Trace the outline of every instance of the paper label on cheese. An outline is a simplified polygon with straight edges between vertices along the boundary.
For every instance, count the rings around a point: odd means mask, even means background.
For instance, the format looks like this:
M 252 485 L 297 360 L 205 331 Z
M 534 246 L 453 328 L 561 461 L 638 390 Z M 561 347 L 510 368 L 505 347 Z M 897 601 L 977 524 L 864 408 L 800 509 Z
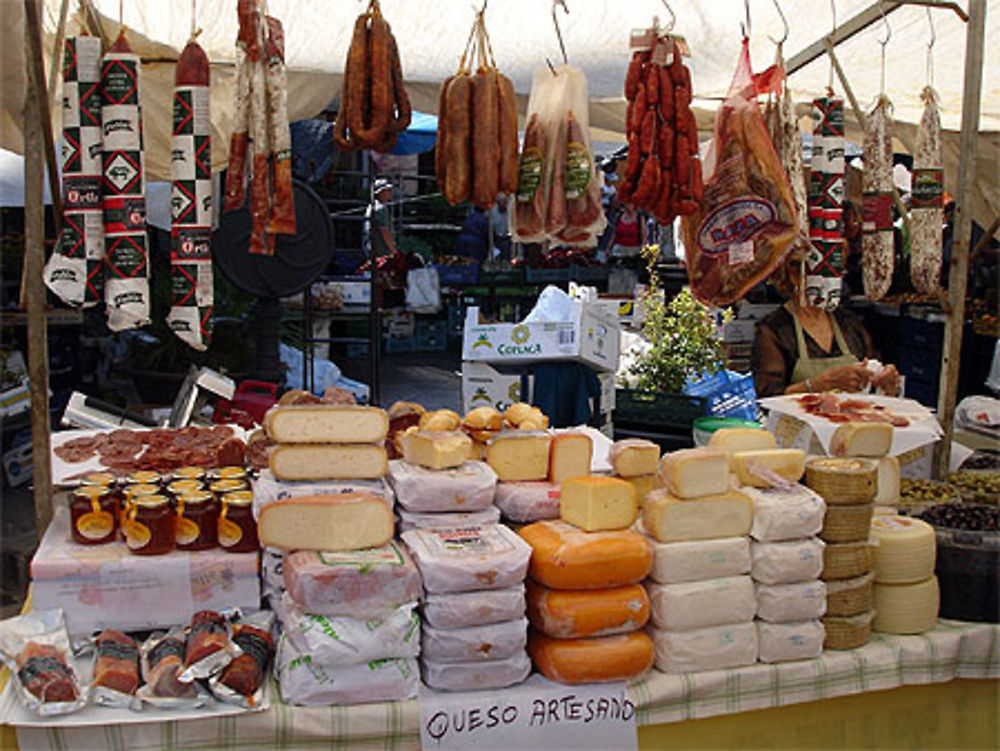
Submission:
M 424 540 L 430 552 L 456 557 L 492 555 L 507 553 L 515 549 L 511 541 L 503 537 L 496 527 L 469 527 L 463 528 L 429 530 Z
M 322 551 L 317 553 L 317 560 L 324 565 L 333 567 L 342 566 L 357 568 L 366 568 L 377 565 L 381 566 L 386 565 L 399 566 L 405 563 L 401 553 L 395 545 L 391 543 L 382 547 L 338 552 Z

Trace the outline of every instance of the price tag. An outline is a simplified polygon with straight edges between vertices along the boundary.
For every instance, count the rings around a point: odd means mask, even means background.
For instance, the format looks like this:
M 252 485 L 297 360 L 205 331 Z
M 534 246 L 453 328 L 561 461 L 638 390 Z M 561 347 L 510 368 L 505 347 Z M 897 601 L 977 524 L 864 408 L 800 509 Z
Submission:
M 742 242 L 729 245 L 729 261 L 730 265 L 736 265 L 751 262 L 754 256 L 754 245 L 753 240 L 749 240 Z
M 637 745 L 635 705 L 629 700 L 625 682 L 568 686 L 554 683 L 536 674 L 522 684 L 508 689 L 457 693 L 437 692 L 422 688 L 419 702 L 421 713 L 421 743 L 423 751 L 442 750 L 510 751 L 564 748 L 580 751 L 635 750 Z

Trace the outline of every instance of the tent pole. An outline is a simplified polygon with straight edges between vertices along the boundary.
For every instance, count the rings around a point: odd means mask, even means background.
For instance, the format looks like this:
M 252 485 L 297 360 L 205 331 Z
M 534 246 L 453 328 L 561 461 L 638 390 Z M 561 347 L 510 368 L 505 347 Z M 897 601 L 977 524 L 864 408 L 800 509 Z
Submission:
M 986 0 L 970 0 L 967 29 L 960 144 L 959 174 L 955 198 L 956 204 L 949 274 L 948 292 L 950 299 L 950 310 L 945 326 L 937 415 L 945 433 L 938 446 L 936 461 L 936 476 L 942 478 L 948 473 L 954 428 L 954 417 L 957 395 L 965 310 L 972 219 L 970 205 L 972 187 L 975 183 L 978 137 L 983 73 Z
M 43 267 L 45 259 L 45 207 L 43 197 L 43 187 L 45 164 L 45 131 L 51 132 L 51 125 L 46 116 L 46 88 L 41 62 L 42 57 L 38 0 L 24 0 L 25 26 L 25 55 L 27 75 L 24 115 L 25 161 L 25 186 L 24 190 L 25 232 L 24 263 L 26 286 L 28 370 L 30 391 L 33 468 L 33 490 L 37 539 L 44 534 L 52 515 L 52 489 L 51 485 L 48 356 L 46 308 L 46 292 L 43 282 Z

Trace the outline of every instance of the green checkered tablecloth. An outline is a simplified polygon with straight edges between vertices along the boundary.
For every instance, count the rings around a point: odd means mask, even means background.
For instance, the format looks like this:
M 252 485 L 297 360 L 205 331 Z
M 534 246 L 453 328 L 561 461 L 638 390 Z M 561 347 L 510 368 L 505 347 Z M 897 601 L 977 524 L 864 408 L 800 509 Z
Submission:
M 654 670 L 631 687 L 640 725 L 659 724 L 774 707 L 914 684 L 944 683 L 957 678 L 1000 679 L 1000 625 L 940 621 L 936 629 L 920 636 L 874 635 L 868 644 L 858 650 L 825 652 L 819 659 L 769 665 L 759 664 L 739 669 L 667 676 Z M 109 748 L 117 751 L 239 749 L 336 749 L 394 751 L 420 748 L 418 701 L 323 708 L 292 707 L 276 700 L 268 711 L 217 719 L 76 728 L 18 728 L 20 748 L 64 750 Z

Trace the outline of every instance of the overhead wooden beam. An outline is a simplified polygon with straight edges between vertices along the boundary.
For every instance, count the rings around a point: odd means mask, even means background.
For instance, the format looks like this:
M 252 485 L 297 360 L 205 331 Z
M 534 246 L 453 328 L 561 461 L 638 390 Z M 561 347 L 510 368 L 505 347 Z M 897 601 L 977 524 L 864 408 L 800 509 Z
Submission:
M 828 45 L 831 44 L 835 47 L 854 36 L 881 19 L 883 14 L 888 15 L 899 8 L 903 3 L 896 0 L 886 0 L 881 4 L 877 2 L 865 9 L 835 28 L 831 33 L 817 40 L 789 59 L 786 64 L 786 73 L 790 75 L 817 59 L 827 54 Z
M 969 20 L 967 26 L 960 145 L 959 173 L 955 198 L 956 206 L 949 273 L 948 292 L 950 300 L 950 314 L 946 318 L 937 414 L 944 431 L 943 437 L 938 446 L 936 473 L 940 479 L 948 473 L 953 435 L 965 311 L 972 221 L 971 210 L 972 189 L 975 183 L 983 72 L 986 19 L 986 0 L 969 0 Z

